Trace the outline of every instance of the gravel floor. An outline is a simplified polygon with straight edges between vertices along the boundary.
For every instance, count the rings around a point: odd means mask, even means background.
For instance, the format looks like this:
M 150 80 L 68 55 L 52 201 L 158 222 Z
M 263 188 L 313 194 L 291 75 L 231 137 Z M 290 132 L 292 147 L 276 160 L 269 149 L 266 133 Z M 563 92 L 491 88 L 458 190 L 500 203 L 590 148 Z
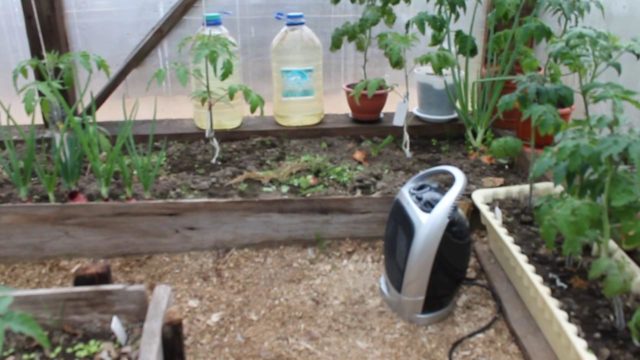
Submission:
M 493 315 L 494 305 L 489 294 L 478 288 L 464 288 L 457 300 L 457 307 L 453 315 L 441 323 L 425 328 L 403 323 L 390 312 L 379 296 L 377 282 L 382 270 L 382 242 L 358 242 L 349 240 L 314 246 L 292 246 L 273 248 L 256 248 L 183 254 L 120 258 L 111 260 L 115 281 L 121 283 L 169 284 L 174 288 L 176 303 L 185 318 L 187 356 L 191 359 L 445 359 L 450 345 L 458 338 L 484 324 Z M 88 260 L 74 259 L 22 264 L 0 265 L 0 284 L 20 288 L 67 286 L 71 282 L 73 268 Z M 504 321 L 500 320 L 492 329 L 462 345 L 456 353 L 455 359 L 522 359 L 521 354 Z M 468 275 L 482 277 L 475 257 Z

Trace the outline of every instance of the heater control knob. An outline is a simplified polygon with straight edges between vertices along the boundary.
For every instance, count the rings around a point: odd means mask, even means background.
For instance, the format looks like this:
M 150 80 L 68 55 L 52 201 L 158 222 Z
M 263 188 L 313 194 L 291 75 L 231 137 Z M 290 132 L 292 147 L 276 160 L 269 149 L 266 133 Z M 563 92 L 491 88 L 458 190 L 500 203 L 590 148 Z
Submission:
M 431 212 L 442 198 L 442 191 L 438 185 L 430 182 L 425 182 L 415 186 L 410 189 L 410 194 L 412 198 L 421 210 L 427 213 L 431 213 Z

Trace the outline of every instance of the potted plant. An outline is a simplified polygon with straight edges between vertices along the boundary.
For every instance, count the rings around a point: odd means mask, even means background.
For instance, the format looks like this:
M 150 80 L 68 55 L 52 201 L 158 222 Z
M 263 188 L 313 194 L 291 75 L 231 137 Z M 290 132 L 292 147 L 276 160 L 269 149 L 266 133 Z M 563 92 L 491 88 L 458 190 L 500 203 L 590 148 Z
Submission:
M 498 106 L 500 113 L 516 108 L 523 112 L 523 119 L 519 121 L 516 133 L 519 138 L 527 143 L 530 148 L 543 148 L 553 144 L 554 136 L 562 126 L 562 122 L 567 123 L 571 120 L 572 114 L 575 109 L 574 102 L 574 90 L 561 83 L 551 83 L 547 77 L 540 73 L 530 73 L 519 76 L 516 81 L 517 87 L 513 93 L 503 96 L 500 101 Z
M 455 1 L 434 2 L 434 13 L 424 12 L 419 13 L 410 20 L 409 26 L 415 26 L 424 36 L 427 26 L 431 29 L 430 45 L 438 48 L 415 59 L 420 64 L 425 65 L 430 64 L 437 74 L 443 75 L 445 71 L 451 71 L 453 85 L 447 87 L 449 98 L 455 100 L 457 117 L 463 122 L 466 128 L 466 137 L 469 144 L 474 151 L 485 149 L 490 137 L 491 125 L 497 118 L 497 104 L 502 95 L 505 81 L 513 79 L 512 74 L 517 63 L 528 68 L 538 66 L 531 50 L 524 46 L 532 41 L 540 41 L 548 37 L 550 32 L 549 27 L 533 16 L 523 16 L 527 1 L 498 1 L 489 16 L 490 28 L 489 37 L 490 41 L 486 49 L 487 68 L 492 70 L 483 75 L 470 72 L 471 60 L 479 55 L 479 48 L 472 34 L 481 6 L 480 2 L 475 3 L 472 12 L 472 20 L 469 30 L 454 30 L 452 24 L 466 12 L 466 3 Z M 497 31 L 496 25 L 498 18 L 512 19 L 510 28 Z
M 587 118 L 565 126 L 555 137 L 559 140 L 554 147 L 546 148 L 531 170 L 531 180 L 550 173 L 554 183 L 478 191 L 472 195 L 488 228 L 490 246 L 557 354 L 565 358 L 596 359 L 594 353 L 604 350 L 592 347 L 606 337 L 616 339 L 616 350 L 636 357 L 639 351 L 631 344 L 640 340 L 640 312 L 628 293 L 640 293 L 640 269 L 624 251 L 640 248 L 638 217 L 640 213 L 640 175 L 637 171 L 640 160 L 640 141 L 637 133 L 625 127 L 624 104 L 640 108 L 636 93 L 614 83 L 603 83 L 598 78 L 608 69 L 622 70 L 617 60 L 626 53 L 640 58 L 638 42 L 623 43 L 610 33 L 582 26 L 567 28 L 563 36 L 551 42 L 551 62 L 547 68 L 551 77 L 558 75 L 561 64 L 579 75 L 579 88 L 575 91 L 583 96 Z M 530 93 L 525 95 L 524 106 L 536 125 L 537 120 L 548 120 L 542 113 L 557 119 L 559 115 L 553 105 L 559 95 L 550 90 L 561 88 L 549 83 L 532 81 L 537 75 L 528 74 L 529 79 L 520 83 L 522 88 L 528 83 Z M 610 113 L 592 115 L 595 105 L 610 106 Z M 520 202 L 537 198 L 534 216 L 530 207 Z M 591 294 L 578 300 L 568 298 L 577 294 Z M 602 292 L 601 298 L 609 299 L 610 305 L 599 300 L 597 290 Z M 515 200 L 508 211 L 499 207 Z M 527 227 L 526 236 L 519 227 Z M 570 322 L 578 322 L 580 329 Z
M 369 76 L 368 69 L 370 53 L 375 37 L 374 28 L 382 23 L 390 27 L 394 25 L 396 16 L 391 7 L 383 4 L 379 5 L 377 0 L 367 0 L 364 4 L 361 16 L 357 21 L 345 23 L 333 31 L 330 50 L 335 52 L 343 48 L 345 41 L 354 44 L 357 51 L 362 53 L 362 80 L 356 83 L 350 83 L 343 86 L 351 112 L 351 117 L 354 121 L 370 123 L 379 121 L 392 88 L 384 78 L 373 78 Z M 336 5 L 340 3 L 340 0 L 332 0 L 332 4 Z

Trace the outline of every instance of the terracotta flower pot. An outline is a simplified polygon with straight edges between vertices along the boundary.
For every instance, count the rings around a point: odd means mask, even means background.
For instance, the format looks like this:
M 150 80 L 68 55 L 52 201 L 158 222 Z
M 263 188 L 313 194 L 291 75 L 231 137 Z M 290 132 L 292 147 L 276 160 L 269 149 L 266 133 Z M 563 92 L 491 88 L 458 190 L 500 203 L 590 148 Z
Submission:
M 502 116 L 497 118 L 492 125 L 494 129 L 500 129 L 517 131 L 522 119 L 522 113 L 518 107 L 502 112 Z M 516 92 L 517 88 L 517 83 L 512 80 L 507 80 L 504 85 L 501 92 L 501 97 Z M 516 64 L 513 71 L 515 75 L 522 75 L 524 72 L 520 64 Z M 483 76 L 486 76 L 487 73 L 486 69 L 482 69 Z M 539 73 L 543 74 L 543 69 L 539 68 Z
M 499 117 L 494 121 L 493 126 L 496 129 L 500 129 L 511 130 L 516 131 L 521 121 L 522 117 L 522 113 L 516 105 L 513 109 L 503 112 L 501 117 Z M 513 93 L 517 90 L 517 85 L 514 81 L 508 80 L 510 81 L 506 81 L 501 92 L 501 97 Z
M 351 110 L 351 116 L 354 121 L 361 122 L 370 123 L 379 121 L 390 91 L 391 89 L 378 90 L 371 98 L 368 97 L 366 90 L 361 93 L 358 103 L 353 95 L 352 97 L 353 89 L 356 84 L 348 84 L 343 86 L 343 88 L 346 94 L 348 104 Z
M 531 138 L 531 119 L 520 121 L 517 128 L 517 137 L 521 139 L 527 145 Z M 548 135 L 542 136 L 536 129 L 535 142 L 535 148 L 543 148 L 552 145 L 554 141 L 554 135 Z M 562 119 L 567 123 L 571 120 L 572 114 L 576 107 L 575 105 L 568 108 L 558 109 L 559 114 Z

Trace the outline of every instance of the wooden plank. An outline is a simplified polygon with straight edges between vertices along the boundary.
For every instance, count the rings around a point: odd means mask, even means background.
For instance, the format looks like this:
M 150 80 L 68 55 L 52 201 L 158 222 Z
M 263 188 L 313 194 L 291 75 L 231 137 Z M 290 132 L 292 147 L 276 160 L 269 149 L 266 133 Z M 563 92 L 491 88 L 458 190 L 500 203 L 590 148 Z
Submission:
M 246 117 L 241 128 L 217 132 L 218 139 L 222 141 L 228 141 L 248 139 L 258 137 L 315 138 L 327 136 L 347 136 L 384 137 L 388 135 L 402 136 L 402 128 L 392 125 L 393 114 L 387 113 L 381 122 L 373 124 L 361 124 L 353 122 L 346 114 L 327 114 L 321 124 L 308 127 L 283 127 L 277 124 L 273 117 Z M 176 119 L 174 120 L 158 120 L 155 125 L 155 133 L 160 138 L 191 140 L 196 140 L 204 138 L 204 132 L 196 127 L 192 119 Z M 414 119 L 410 123 L 410 134 L 415 137 L 452 138 L 460 138 L 464 136 L 464 125 L 458 121 L 440 124 L 428 123 Z M 141 138 L 148 136 L 153 126 L 153 121 L 149 120 L 135 121 L 133 129 L 134 136 Z M 116 134 L 123 122 L 115 121 L 100 124 L 112 134 Z
M 43 59 L 43 53 L 38 30 L 38 19 L 42 35 L 42 39 L 47 52 L 56 51 L 60 53 L 66 53 L 70 51 L 69 41 L 68 40 L 64 15 L 64 5 L 62 0 L 35 1 L 37 13 L 34 10 L 31 0 L 21 0 L 22 8 L 25 21 L 25 25 L 31 56 L 35 58 Z M 74 104 L 76 100 L 76 95 L 73 87 L 64 92 L 63 96 L 69 104 Z M 35 75 L 38 80 L 42 80 L 41 74 L 36 73 Z
M 15 298 L 11 309 L 31 314 L 43 326 L 58 328 L 67 327 L 71 329 L 94 333 L 109 331 L 112 317 L 116 315 L 124 322 L 130 324 L 143 324 L 147 306 L 147 295 L 144 285 L 108 285 L 100 286 L 10 291 L 10 295 Z
M 139 360 L 164 360 L 162 339 L 162 331 L 164 324 L 165 315 L 172 302 L 172 295 L 171 288 L 166 285 L 157 285 L 154 290 L 148 309 L 145 322 L 143 328 L 143 332 L 140 344 L 140 353 Z
M 128 255 L 192 251 L 307 240 L 312 242 L 318 237 L 329 240 L 349 238 L 378 239 L 382 237 L 393 197 L 327 197 L 261 200 L 192 200 L 125 203 L 53 204 L 0 205 L 0 262 L 10 262 L 58 257 L 74 256 L 99 258 Z
M 126 78 L 132 70 L 139 66 L 150 53 L 182 19 L 193 6 L 197 0 L 178 0 L 170 10 L 165 15 L 150 31 L 140 43 L 136 47 L 125 61 L 123 66 L 116 72 L 105 86 L 100 91 L 94 100 L 96 108 L 100 108 L 118 87 Z M 86 108 L 91 109 L 92 105 Z
M 474 248 L 477 256 L 488 279 L 501 301 L 503 313 L 510 328 L 525 358 L 532 360 L 538 359 L 553 360 L 557 358 L 553 350 L 545 338 L 542 332 L 529 312 L 526 306 L 504 272 L 500 265 L 492 254 L 486 241 L 475 241 Z
M 386 114 L 382 122 L 375 124 L 359 124 L 352 121 L 345 114 L 331 114 L 326 116 L 323 122 L 315 126 L 310 127 L 292 128 L 279 126 L 272 117 L 246 117 L 242 128 L 217 132 L 217 136 L 220 141 L 234 141 L 266 136 L 291 138 L 317 138 L 327 136 L 337 137 L 342 136 L 382 137 L 389 135 L 402 137 L 402 128 L 392 126 L 392 114 Z M 159 120 L 155 122 L 155 133 L 159 139 L 180 140 L 199 140 L 204 138 L 204 132 L 195 126 L 192 119 L 175 119 L 173 120 Z M 427 123 L 413 119 L 410 123 L 410 136 L 415 137 L 424 137 L 442 139 L 458 139 L 464 137 L 464 125 L 458 121 L 441 124 Z M 134 123 L 133 132 L 135 138 L 144 142 L 154 126 L 152 120 L 139 120 Z M 114 135 L 122 125 L 121 121 L 100 122 L 100 125 Z M 46 129 L 40 126 L 37 131 L 42 138 L 47 136 Z M 18 132 L 11 128 L 13 136 L 17 138 Z M 23 131 L 28 127 L 22 126 Z

